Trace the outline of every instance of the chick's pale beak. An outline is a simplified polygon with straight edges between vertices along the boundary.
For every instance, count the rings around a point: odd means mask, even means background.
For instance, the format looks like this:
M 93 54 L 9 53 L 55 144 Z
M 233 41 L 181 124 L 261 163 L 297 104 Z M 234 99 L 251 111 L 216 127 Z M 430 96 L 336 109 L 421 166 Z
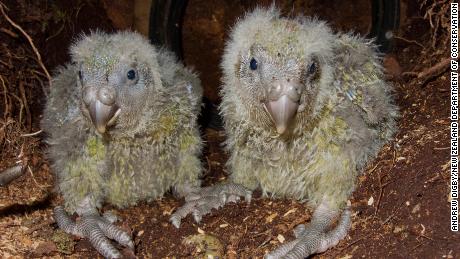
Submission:
M 116 102 L 116 93 L 113 88 L 105 87 L 99 87 L 89 86 L 85 88 L 83 95 L 83 101 L 85 104 L 89 114 L 91 120 L 98 132 L 102 134 L 106 132 L 108 126 L 113 125 L 120 114 L 120 109 Z
M 104 105 L 100 100 L 96 100 L 91 103 L 89 107 L 88 106 L 90 116 L 93 123 L 98 132 L 102 134 L 106 132 L 107 127 L 111 126 L 119 115 L 121 110 L 119 109 L 117 105 Z
M 296 114 L 299 107 L 300 94 L 299 91 L 300 88 L 299 85 L 284 81 L 277 81 L 272 86 L 269 91 L 268 101 L 264 102 L 264 107 L 270 116 L 277 130 L 278 134 L 282 134 L 288 129 L 289 125 L 292 121 Z
M 296 113 L 299 106 L 299 104 L 291 100 L 287 95 L 283 95 L 282 97 L 275 101 L 270 101 L 264 104 L 267 111 L 270 115 L 276 127 L 278 133 L 281 134 L 285 132 Z

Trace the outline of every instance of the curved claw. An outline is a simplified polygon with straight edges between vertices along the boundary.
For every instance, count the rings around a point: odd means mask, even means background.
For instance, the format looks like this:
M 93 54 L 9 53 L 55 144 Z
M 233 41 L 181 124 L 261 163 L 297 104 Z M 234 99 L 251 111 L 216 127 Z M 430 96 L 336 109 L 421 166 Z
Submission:
M 70 218 L 67 214 L 62 206 L 56 206 L 54 209 L 54 217 L 57 224 L 60 229 L 67 233 L 79 236 L 83 236 L 83 232 L 82 234 L 76 226 L 76 225 Z
M 307 227 L 303 224 L 300 224 L 296 226 L 293 231 L 294 232 L 294 236 L 297 238 L 298 238 L 302 235 L 306 228 Z
M 217 209 L 222 206 L 226 203 L 226 199 L 224 195 L 219 195 L 219 197 L 206 197 L 202 199 L 201 199 L 196 203 L 197 205 L 193 209 L 192 214 L 196 222 L 199 223 L 204 215 L 208 214 L 212 211 L 213 207 Z
M 301 235 L 294 240 L 286 243 L 282 245 L 275 250 L 268 254 L 263 258 L 267 259 L 284 258 L 295 259 L 302 259 L 307 257 L 312 254 L 317 253 L 320 246 L 321 246 L 322 240 L 324 240 L 324 233 L 313 232 L 313 233 L 307 230 L 302 233 L 296 233 Z
M 229 202 L 237 202 L 241 196 L 245 198 L 246 202 L 250 203 L 252 196 L 252 192 L 244 187 L 240 185 L 232 183 L 227 183 L 225 184 L 216 185 L 192 191 L 185 196 L 186 203 L 181 207 L 170 217 L 170 221 L 176 228 L 180 228 L 181 219 L 186 217 L 188 214 L 192 214 L 196 222 L 199 223 L 204 215 L 210 213 L 213 208 L 217 209 Z
M 310 224 L 306 226 L 302 224 L 297 226 L 294 230 L 294 232 L 296 239 L 290 242 L 285 243 L 264 257 L 266 259 L 284 258 L 295 259 L 302 259 L 316 253 L 321 253 L 334 246 L 345 237 L 351 224 L 351 211 L 347 208 L 342 214 L 336 227 L 329 231 L 325 230 L 326 222 L 322 222 L 321 218 L 314 218 Z M 316 214 L 321 216 L 321 211 Z M 323 219 L 328 215 L 324 215 Z
M 105 236 L 116 241 L 120 244 L 124 246 L 131 248 L 129 249 L 134 249 L 134 244 L 129 234 L 126 233 L 126 232 L 119 229 L 114 225 L 108 222 L 102 221 L 102 220 L 98 222 L 100 229 L 104 232 Z
M 88 238 L 94 248 L 102 255 L 106 258 L 121 258 L 122 254 L 112 245 L 109 239 L 112 239 L 125 246 L 134 249 L 134 245 L 129 234 L 119 229 L 108 221 L 108 220 L 96 214 L 83 215 L 80 221 L 76 223 L 72 221 L 65 211 L 63 207 L 57 206 L 54 210 L 54 216 L 58 226 L 66 232 L 72 234 L 82 237 Z
M 296 246 L 299 242 L 299 241 L 297 238 L 296 240 L 288 242 L 284 244 L 275 250 L 268 254 L 264 256 L 264 259 L 276 259 L 280 258 L 284 256 Z

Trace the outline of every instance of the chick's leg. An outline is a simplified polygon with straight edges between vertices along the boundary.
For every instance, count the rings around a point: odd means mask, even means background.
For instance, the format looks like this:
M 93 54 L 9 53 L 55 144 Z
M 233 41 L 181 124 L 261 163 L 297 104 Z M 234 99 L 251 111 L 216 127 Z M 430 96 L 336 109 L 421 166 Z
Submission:
M 340 214 L 335 210 L 331 209 L 325 201 L 318 206 L 313 215 L 311 222 L 306 225 L 301 224 L 294 229 L 294 233 L 296 238 L 294 241 L 288 242 L 265 256 L 265 259 L 286 258 L 295 259 L 299 259 L 307 257 L 312 254 L 323 252 L 336 245 L 339 241 L 345 237 L 350 226 L 351 216 L 349 208 L 346 208 L 343 212 L 335 228 L 330 230 L 330 228 L 335 219 Z
M 89 199 L 85 199 L 77 210 L 77 212 L 81 218 L 76 222 L 72 221 L 65 211 L 63 207 L 59 206 L 55 207 L 54 214 L 55 219 L 59 227 L 66 232 L 81 237 L 88 238 L 94 248 L 106 258 L 121 258 L 122 256 L 120 252 L 112 245 L 109 239 L 112 239 L 116 241 L 120 244 L 128 247 L 134 250 L 134 244 L 129 235 L 112 224 L 114 220 L 108 217 L 101 217 L 96 208 L 90 205 Z
M 188 214 L 192 214 L 196 222 L 200 222 L 203 216 L 211 212 L 213 208 L 218 208 L 223 206 L 229 202 L 235 202 L 239 201 L 240 197 L 244 197 L 248 203 L 251 201 L 252 195 L 251 191 L 241 185 L 233 183 L 225 183 L 203 188 L 186 185 L 177 186 L 176 191 L 179 195 L 185 197 L 185 204 L 181 207 L 171 216 L 170 221 L 176 228 L 180 228 L 181 219 L 186 217 Z

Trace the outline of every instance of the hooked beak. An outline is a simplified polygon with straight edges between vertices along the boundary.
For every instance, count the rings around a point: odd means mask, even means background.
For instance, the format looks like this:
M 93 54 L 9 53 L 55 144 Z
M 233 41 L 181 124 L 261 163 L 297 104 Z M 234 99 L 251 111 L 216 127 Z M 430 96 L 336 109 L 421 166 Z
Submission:
M 100 100 L 96 100 L 91 103 L 89 107 L 88 107 L 91 120 L 97 131 L 103 135 L 106 131 L 107 127 L 112 126 L 115 122 L 119 115 L 122 110 L 116 105 L 111 105 L 111 106 L 103 104 Z
M 267 112 L 272 120 L 277 131 L 280 135 L 284 133 L 288 128 L 290 124 L 295 116 L 297 112 L 299 107 L 300 93 L 300 85 L 295 83 L 291 83 L 286 81 L 276 81 L 269 91 L 269 100 L 264 103 L 264 107 Z
M 270 101 L 263 104 L 265 108 L 270 115 L 271 118 L 274 123 L 278 133 L 283 134 L 288 127 L 291 121 L 294 117 L 297 111 L 299 104 L 290 100 L 287 95 L 284 95 L 275 101 Z
M 113 89 L 106 87 L 101 87 L 99 88 L 90 86 L 86 88 L 84 92 L 83 99 L 89 114 L 91 120 L 96 129 L 100 134 L 104 134 L 107 130 L 107 128 L 113 125 L 119 116 L 121 112 L 121 110 L 116 102 L 116 93 Z

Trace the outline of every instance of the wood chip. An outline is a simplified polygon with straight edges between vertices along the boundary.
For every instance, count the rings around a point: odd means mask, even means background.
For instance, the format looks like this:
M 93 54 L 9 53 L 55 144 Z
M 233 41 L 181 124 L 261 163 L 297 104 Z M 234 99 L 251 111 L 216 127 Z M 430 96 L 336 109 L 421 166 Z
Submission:
M 367 204 L 370 206 L 372 206 L 374 202 L 374 200 L 373 196 L 371 196 L 368 201 Z
M 284 217 L 288 216 L 288 215 L 297 211 L 297 208 L 294 208 L 286 212 L 283 216 Z
M 285 237 L 283 235 L 279 234 L 278 233 L 277 239 L 280 243 L 284 243 L 285 239 Z
M 47 241 L 41 243 L 35 248 L 34 255 L 40 257 L 45 256 L 43 255 L 48 255 L 52 253 L 57 251 L 57 248 L 53 241 Z
M 173 214 L 171 213 L 175 210 L 174 206 L 173 208 L 171 208 L 168 210 L 164 210 L 162 214 L 163 216 L 167 216 L 165 215 L 169 216 Z
M 278 213 L 274 212 L 276 213 L 271 214 L 265 218 L 266 223 L 271 223 L 278 215 Z

